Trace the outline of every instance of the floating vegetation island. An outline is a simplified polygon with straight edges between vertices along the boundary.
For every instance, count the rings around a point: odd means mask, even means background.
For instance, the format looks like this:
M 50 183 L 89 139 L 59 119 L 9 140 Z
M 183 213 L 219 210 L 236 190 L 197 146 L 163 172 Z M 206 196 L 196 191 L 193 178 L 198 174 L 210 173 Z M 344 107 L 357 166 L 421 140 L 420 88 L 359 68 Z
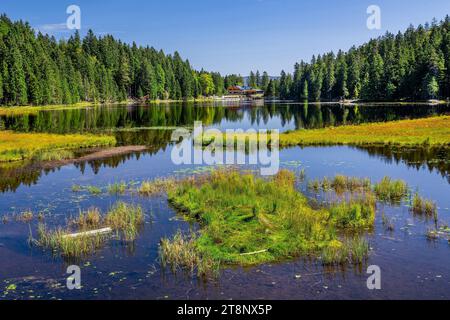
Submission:
M 204 266 L 215 266 L 231 264 L 246 266 L 279 261 L 301 256 L 311 256 L 322 257 L 323 264 L 359 263 L 365 260 L 369 252 L 369 247 L 365 239 L 358 236 L 359 231 L 373 226 L 375 218 L 375 202 L 371 197 L 362 195 L 347 202 L 338 204 L 329 208 L 314 209 L 310 206 L 306 197 L 295 189 L 296 178 L 293 172 L 284 170 L 271 179 L 263 179 L 250 174 L 220 170 L 204 178 L 186 180 L 169 193 L 169 202 L 188 218 L 199 222 L 201 227 L 199 235 L 178 235 L 172 239 L 163 239 L 161 249 L 161 261 L 175 269 L 179 268 L 194 269 L 193 263 L 197 263 L 198 272 L 203 273 L 209 269 Z M 354 232 L 354 239 L 350 241 L 340 239 L 339 234 L 345 232 Z

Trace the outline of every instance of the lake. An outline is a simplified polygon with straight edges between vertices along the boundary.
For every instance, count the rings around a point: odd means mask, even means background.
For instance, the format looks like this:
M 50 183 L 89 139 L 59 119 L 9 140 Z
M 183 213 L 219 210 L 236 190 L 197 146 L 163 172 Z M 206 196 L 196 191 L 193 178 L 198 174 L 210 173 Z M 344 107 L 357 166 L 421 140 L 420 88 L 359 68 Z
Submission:
M 161 238 L 173 236 L 178 230 L 196 230 L 199 226 L 185 221 L 169 206 L 165 197 L 144 198 L 132 193 L 111 196 L 107 191 L 108 184 L 123 181 L 134 187 L 144 180 L 172 176 L 181 177 L 200 174 L 210 168 L 195 166 L 175 166 L 171 160 L 171 132 L 174 127 L 192 127 L 195 121 L 202 121 L 206 127 L 225 129 L 277 129 L 283 131 L 416 118 L 450 113 L 450 106 L 377 104 L 345 106 L 330 104 L 275 103 L 239 104 L 214 104 L 175 103 L 149 106 L 107 106 L 94 108 L 45 111 L 19 116 L 0 116 L 0 129 L 25 132 L 78 133 L 109 133 L 115 135 L 120 145 L 143 145 L 149 147 L 144 151 L 57 167 L 47 167 L 31 162 L 0 165 L 0 221 L 5 220 L 0 225 L 0 299 L 432 299 L 450 299 L 450 242 L 444 237 L 433 241 L 427 240 L 427 229 L 435 227 L 435 221 L 412 215 L 408 201 L 398 205 L 378 203 L 375 228 L 366 234 L 371 248 L 369 259 L 365 265 L 327 268 L 315 260 L 296 259 L 250 268 L 224 267 L 217 279 L 201 279 L 161 268 L 158 259 L 158 246 Z M 305 170 L 307 179 L 297 185 L 313 202 L 327 201 L 328 193 L 314 194 L 307 189 L 308 180 L 333 177 L 337 174 L 369 178 L 377 182 L 385 176 L 406 180 L 411 190 L 437 202 L 440 226 L 450 225 L 450 154 L 448 149 L 432 148 L 354 147 L 327 147 L 289 148 L 280 151 L 281 167 L 298 172 Z M 28 243 L 30 233 L 36 237 L 38 221 L 23 223 L 14 220 L 13 215 L 29 210 L 43 214 L 46 223 L 51 227 L 65 226 L 69 219 L 92 207 L 99 207 L 104 213 L 118 200 L 142 205 L 146 214 L 146 222 L 134 244 L 112 240 L 96 253 L 79 261 L 66 261 Z M 74 262 L 82 268 L 82 289 L 71 291 L 66 288 L 66 267 Z M 382 273 L 382 290 L 367 290 L 368 265 L 380 266 Z M 72 192 L 73 185 L 96 186 L 102 189 L 102 195 L 92 195 L 86 191 Z M 389 231 L 383 226 L 382 212 L 392 221 L 395 230 Z

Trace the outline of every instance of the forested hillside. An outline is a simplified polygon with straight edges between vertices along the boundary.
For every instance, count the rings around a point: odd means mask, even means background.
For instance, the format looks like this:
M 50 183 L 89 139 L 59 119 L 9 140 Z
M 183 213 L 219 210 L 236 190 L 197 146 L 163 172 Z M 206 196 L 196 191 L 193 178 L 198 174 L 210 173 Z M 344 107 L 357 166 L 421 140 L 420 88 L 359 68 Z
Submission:
M 415 28 L 411 26 L 403 33 L 394 34 L 388 33 L 384 36 L 373 40 L 359 47 L 353 47 L 347 52 L 329 53 L 313 57 L 310 63 L 302 62 L 296 64 L 294 75 L 287 74 L 283 71 L 279 80 L 260 82 L 269 96 L 278 96 L 284 99 L 307 100 L 314 100 L 362 99 L 376 101 L 409 99 L 407 100 L 447 99 L 450 95 L 450 19 L 448 15 L 443 22 L 436 22 Z M 252 81 L 258 83 L 258 76 Z
M 114 102 L 129 99 L 181 99 L 224 94 L 230 85 L 241 85 L 245 82 L 241 76 L 233 75 L 223 77 L 218 73 L 194 70 L 188 60 L 183 60 L 176 51 L 172 56 L 152 48 L 126 44 L 110 36 L 98 37 L 90 30 L 82 40 L 77 32 L 68 41 L 58 41 L 53 37 L 38 33 L 23 21 L 13 22 L 3 14 L 0 18 L 0 105 L 27 105 L 70 104 L 80 102 Z M 281 78 L 272 78 L 267 73 L 251 72 L 248 82 L 250 86 L 263 88 L 267 96 L 285 99 L 318 101 L 323 100 L 360 99 L 372 101 L 446 99 L 450 96 L 450 19 L 448 15 L 444 20 L 415 28 L 411 26 L 403 33 L 394 34 L 388 33 L 359 47 L 353 47 L 347 52 L 329 53 L 313 57 L 310 63 L 302 61 L 296 64 L 294 75 L 281 72 Z
M 25 22 L 13 22 L 3 14 L 0 18 L 0 105 L 24 105 L 69 104 L 84 101 L 106 102 L 122 101 L 128 98 L 169 99 L 180 99 L 217 94 L 221 95 L 225 90 L 223 77 L 218 73 L 199 72 L 194 70 L 188 61 L 182 59 L 178 53 L 168 55 L 149 47 L 139 47 L 135 44 L 129 45 L 115 39 L 111 36 L 98 37 L 90 30 L 83 40 L 77 33 L 67 41 L 58 41 L 52 37 L 38 33 Z

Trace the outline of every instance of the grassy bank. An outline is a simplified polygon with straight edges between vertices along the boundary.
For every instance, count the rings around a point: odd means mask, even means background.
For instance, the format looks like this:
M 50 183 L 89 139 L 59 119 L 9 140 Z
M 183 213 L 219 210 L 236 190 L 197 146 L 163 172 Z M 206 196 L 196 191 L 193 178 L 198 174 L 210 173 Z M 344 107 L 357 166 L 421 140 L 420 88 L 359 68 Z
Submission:
M 286 147 L 288 146 L 301 145 L 305 146 L 310 145 L 393 145 L 406 146 L 427 145 L 434 146 L 445 145 L 450 146 L 450 116 L 442 116 L 429 118 L 413 120 L 405 120 L 392 122 L 357 125 L 311 130 L 300 130 L 281 134 L 280 139 L 280 145 Z
M 71 149 L 114 145 L 116 142 L 115 138 L 110 136 L 82 135 L 73 134 L 71 135 L 63 135 L 40 133 L 16 133 L 9 131 L 0 131 L 0 162 L 5 162 L 18 161 L 26 159 L 36 158 L 44 160 L 60 160 L 59 158 L 68 156 L 67 149 Z
M 75 109 L 79 109 L 98 106 L 99 104 L 88 102 L 80 102 L 80 103 L 68 105 L 55 105 L 33 106 L 22 106 L 0 107 L 0 116 L 12 116 L 29 115 L 36 114 L 41 111 L 48 110 L 58 110 Z
M 415 146 L 450 146 L 450 116 L 440 116 L 428 118 L 412 120 L 406 120 L 382 123 L 377 123 L 326 128 L 322 129 L 302 130 L 293 131 L 280 134 L 280 147 L 303 146 L 338 145 L 353 145 L 357 146 L 378 145 Z M 223 141 L 224 145 L 233 145 L 233 143 L 227 143 L 227 139 L 234 140 L 234 146 L 245 141 L 247 144 L 251 142 L 256 143 L 260 140 L 260 134 L 233 134 L 223 137 Z M 203 140 L 204 145 L 208 145 L 215 140 L 214 136 L 204 133 Z M 271 136 L 267 137 L 270 143 Z
M 208 178 L 192 179 L 185 181 L 174 190 L 169 192 L 169 200 L 173 206 L 190 218 L 201 223 L 200 235 L 183 238 L 180 234 L 172 240 L 166 239 L 162 242 L 162 261 L 171 266 L 175 265 L 192 269 L 192 261 L 201 261 L 202 265 L 196 266 L 201 270 L 205 269 L 204 263 L 210 266 L 217 266 L 223 264 L 234 264 L 248 266 L 263 263 L 273 262 L 300 256 L 319 256 L 326 254 L 327 258 L 322 259 L 324 263 L 358 262 L 364 259 L 368 252 L 368 247 L 364 250 L 356 252 L 356 247 L 361 248 L 361 240 L 349 241 L 341 241 L 338 236 L 340 231 L 355 232 L 364 228 L 369 228 L 373 225 L 375 217 L 375 203 L 362 197 L 330 208 L 315 209 L 310 206 L 306 197 L 295 189 L 295 175 L 288 171 L 282 171 L 271 180 L 265 180 L 252 175 L 229 171 L 218 171 L 211 174 Z M 339 262 L 330 258 L 331 256 L 339 257 Z M 364 252 L 363 257 L 357 252 Z

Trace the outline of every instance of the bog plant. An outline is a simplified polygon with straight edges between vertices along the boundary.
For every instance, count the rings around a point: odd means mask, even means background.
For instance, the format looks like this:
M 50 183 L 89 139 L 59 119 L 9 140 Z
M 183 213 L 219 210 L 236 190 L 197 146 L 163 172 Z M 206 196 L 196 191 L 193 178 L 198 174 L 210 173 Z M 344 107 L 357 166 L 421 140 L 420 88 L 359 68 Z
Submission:
M 51 249 L 54 254 L 59 254 L 65 258 L 76 259 L 93 253 L 102 247 L 108 239 L 108 232 L 100 232 L 100 229 L 110 228 L 122 241 L 135 241 L 140 229 L 144 222 L 144 215 L 141 207 L 119 202 L 103 217 L 97 208 L 92 208 L 85 212 L 80 213 L 78 217 L 72 220 L 69 227 L 65 229 L 61 228 L 54 230 L 48 230 L 47 226 L 41 223 L 38 228 L 38 239 L 31 242 L 41 247 Z
M 162 261 L 179 266 L 186 260 L 185 268 L 192 269 L 192 259 L 188 254 L 189 260 L 178 256 L 186 255 L 180 247 L 185 244 L 187 252 L 194 252 L 200 257 L 214 262 L 214 265 L 231 264 L 246 266 L 277 261 L 300 256 L 319 256 L 328 249 L 341 246 L 347 251 L 340 251 L 341 255 L 350 254 L 355 251 L 349 242 L 342 242 L 338 235 L 344 232 L 352 232 L 372 226 L 374 222 L 375 202 L 371 199 L 354 199 L 349 203 L 329 208 L 313 209 L 304 195 L 298 192 L 295 187 L 296 177 L 291 171 L 282 170 L 272 179 L 262 179 L 250 174 L 244 174 L 234 171 L 218 170 L 200 183 L 194 180 L 184 181 L 167 195 L 173 207 L 184 214 L 186 218 L 198 221 L 201 227 L 199 235 L 188 240 L 181 240 L 179 235 L 172 240 L 165 240 L 161 251 Z M 347 255 L 348 260 L 355 260 L 351 256 Z M 359 256 L 361 250 L 353 256 Z
M 386 202 L 397 203 L 402 201 L 408 194 L 408 187 L 405 181 L 399 180 L 393 180 L 388 177 L 384 177 L 382 181 L 374 186 L 374 191 L 379 199 Z

